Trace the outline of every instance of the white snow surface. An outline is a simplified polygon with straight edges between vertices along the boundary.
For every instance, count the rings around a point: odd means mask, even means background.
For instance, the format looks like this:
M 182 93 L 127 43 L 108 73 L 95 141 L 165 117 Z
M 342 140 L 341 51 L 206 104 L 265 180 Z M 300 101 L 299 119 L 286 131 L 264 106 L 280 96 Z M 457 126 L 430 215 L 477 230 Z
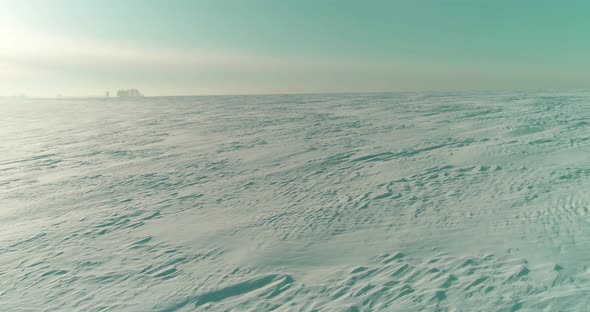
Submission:
M 590 304 L 590 92 L 459 92 L 455 93 L 398 93 L 133 98 L 127 99 L 0 99 L 0 311 L 559 311 L 587 311 Z

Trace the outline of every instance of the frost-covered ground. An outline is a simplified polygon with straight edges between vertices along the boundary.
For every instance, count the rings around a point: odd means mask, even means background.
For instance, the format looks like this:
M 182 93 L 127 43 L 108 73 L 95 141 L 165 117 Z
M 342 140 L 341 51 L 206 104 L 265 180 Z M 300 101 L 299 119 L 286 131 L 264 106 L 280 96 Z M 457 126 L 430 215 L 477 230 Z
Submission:
M 590 93 L 433 93 L 206 97 L 119 99 L 0 100 L 0 311 L 191 311 L 195 310 L 308 311 L 587 311 L 590 301 Z

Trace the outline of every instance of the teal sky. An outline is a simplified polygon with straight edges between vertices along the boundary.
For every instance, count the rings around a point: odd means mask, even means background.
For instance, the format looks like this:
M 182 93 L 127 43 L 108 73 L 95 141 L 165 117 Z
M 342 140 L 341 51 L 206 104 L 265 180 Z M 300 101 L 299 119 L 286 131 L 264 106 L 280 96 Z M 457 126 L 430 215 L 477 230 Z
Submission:
M 405 1 L 251 0 L 134 1 L 76 0 L 14 1 L 0 0 L 0 95 L 26 94 L 34 96 L 54 96 L 58 94 L 77 96 L 98 95 L 121 88 L 136 87 L 148 95 L 279 93 L 450 90 L 542 89 L 586 89 L 590 83 L 590 3 L 583 1 L 495 1 L 409 0 Z

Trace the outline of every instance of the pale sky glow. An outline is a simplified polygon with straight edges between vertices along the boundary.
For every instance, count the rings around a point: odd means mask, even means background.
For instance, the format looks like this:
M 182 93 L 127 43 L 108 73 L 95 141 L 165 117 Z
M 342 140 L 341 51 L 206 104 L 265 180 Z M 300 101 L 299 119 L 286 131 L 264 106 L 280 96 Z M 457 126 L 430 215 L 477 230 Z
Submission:
M 58 94 L 77 96 L 99 95 L 122 88 L 137 87 L 149 95 L 221 94 L 446 90 L 481 90 L 543 88 L 560 89 L 586 88 L 590 78 L 586 57 L 590 51 L 590 45 L 584 36 L 589 25 L 583 12 L 590 12 L 590 7 L 578 1 L 561 7 L 552 2 L 499 2 L 492 5 L 467 1 L 370 1 L 366 3 L 343 1 L 330 2 L 253 0 L 249 1 L 146 1 L 38 0 L 18 1 L 0 0 L 0 95 L 21 94 L 52 97 Z
M 0 38 L 4 38 L 0 46 L 0 70 L 0 78 L 10 85 L 10 80 L 19 79 L 26 81 L 33 81 L 37 78 L 47 79 L 66 76 L 71 71 L 85 75 L 99 74 L 106 71 L 114 75 L 133 75 L 147 72 L 157 75 L 172 75 L 176 77 L 185 77 L 200 73 L 222 72 L 264 74 L 279 74 L 283 72 L 301 75 L 317 72 L 365 72 L 384 73 L 397 71 L 410 74 L 413 68 L 400 64 L 395 64 L 390 61 L 371 64 L 370 60 L 336 57 L 307 58 L 292 56 L 266 56 L 226 51 L 209 51 L 170 49 L 135 45 L 129 42 L 120 42 L 62 36 L 54 34 L 24 30 L 22 27 L 4 27 L 0 32 Z M 273 93 L 272 89 L 267 90 L 248 83 L 246 76 L 242 88 L 232 85 L 226 93 L 232 93 L 232 88 L 244 93 L 268 92 Z M 210 90 L 202 90 L 206 93 L 225 93 L 224 90 L 219 90 L 214 87 Z M 184 94 L 182 89 L 178 90 L 172 89 L 172 94 Z M 305 89 L 293 84 L 296 91 L 305 92 Z M 95 95 L 101 92 L 88 89 L 89 95 Z M 38 96 L 52 96 L 42 92 L 32 94 Z M 82 91 L 72 93 L 77 96 L 87 95 Z M 436 72 L 436 65 L 430 65 L 431 71 Z M 321 89 L 309 89 L 313 92 L 321 92 Z M 190 94 L 191 90 L 186 88 L 186 94 Z M 286 87 L 283 92 L 290 92 Z M 30 89 L 24 86 L 24 90 Z
M 139 74 L 147 72 L 158 75 L 171 74 L 176 77 L 184 77 L 200 73 L 222 72 L 243 73 L 258 73 L 275 74 L 285 72 L 303 75 L 319 71 L 338 72 L 344 71 L 359 72 L 368 70 L 377 72 L 397 70 L 412 71 L 402 64 L 374 63 L 364 59 L 320 58 L 306 58 L 294 56 L 259 55 L 226 51 L 204 51 L 185 49 L 173 49 L 143 46 L 122 41 L 118 42 L 84 38 L 68 37 L 54 34 L 24 30 L 22 27 L 4 27 L 0 32 L 0 38 L 4 38 L 0 45 L 0 78 L 10 85 L 10 80 L 17 79 L 33 81 L 37 78 L 47 78 L 66 76 L 70 70 L 83 75 L 99 74 L 106 71 L 114 75 Z M 250 85 L 245 76 L 244 87 L 251 87 L 255 94 L 256 86 Z M 218 93 L 226 93 L 222 90 L 212 89 L 203 92 Z M 238 89 L 245 93 L 250 93 L 247 88 Z M 236 86 L 232 86 L 227 93 L 231 93 Z M 86 95 L 83 91 L 72 95 Z M 32 94 L 39 96 L 51 96 L 48 94 Z M 260 88 L 260 92 L 273 92 Z M 30 90 L 25 85 L 23 90 Z M 190 88 L 185 91 L 190 93 Z
M 186 67 L 195 68 L 217 67 L 224 68 L 244 69 L 267 68 L 279 65 L 274 59 L 252 57 L 238 54 L 232 55 L 221 52 L 212 52 L 192 51 L 136 46 L 123 42 L 111 42 L 81 38 L 70 38 L 48 33 L 39 33 L 16 31 L 6 31 L 0 33 L 4 41 L 0 49 L 0 57 L 15 63 L 39 63 L 64 66 L 73 65 L 84 67 L 107 66 L 118 68 L 125 65 L 130 69 L 147 66 L 157 68 L 161 67 L 165 68 L 176 67 L 181 69 Z M 286 61 L 286 65 L 292 64 Z

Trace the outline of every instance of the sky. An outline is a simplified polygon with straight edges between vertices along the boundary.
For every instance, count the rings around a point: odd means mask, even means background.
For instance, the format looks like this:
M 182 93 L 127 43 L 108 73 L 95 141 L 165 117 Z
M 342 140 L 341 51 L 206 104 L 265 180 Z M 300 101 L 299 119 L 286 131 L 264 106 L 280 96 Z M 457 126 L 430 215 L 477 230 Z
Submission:
M 177 95 L 347 92 L 467 90 L 584 89 L 590 85 L 590 1 L 470 0 L 191 0 L 0 0 L 0 95 L 54 96 L 94 96 L 134 86 L 147 95 Z

